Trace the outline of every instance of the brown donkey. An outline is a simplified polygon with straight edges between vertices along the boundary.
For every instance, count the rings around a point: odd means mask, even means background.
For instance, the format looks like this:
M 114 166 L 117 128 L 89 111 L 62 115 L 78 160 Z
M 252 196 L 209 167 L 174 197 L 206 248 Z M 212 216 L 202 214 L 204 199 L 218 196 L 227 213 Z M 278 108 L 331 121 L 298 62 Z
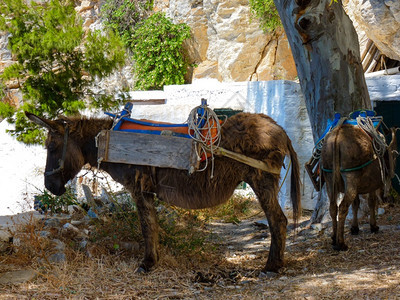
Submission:
M 174 169 L 114 163 L 101 163 L 100 168 L 110 174 L 113 179 L 126 187 L 137 205 L 145 247 L 145 254 L 138 271 L 147 271 L 157 264 L 159 258 L 158 247 L 158 226 L 153 195 L 170 204 L 185 208 L 198 209 L 216 206 L 228 200 L 240 182 L 245 181 L 252 187 L 269 222 L 271 233 L 271 244 L 267 263 L 263 270 L 277 272 L 284 264 L 287 219 L 279 205 L 278 198 L 280 176 L 257 169 L 225 157 L 215 157 L 213 178 L 210 178 L 211 168 L 189 175 L 187 171 Z M 46 141 L 47 157 L 45 176 L 45 187 L 54 194 L 60 195 L 65 192 L 64 184 L 73 179 L 86 163 L 93 167 L 98 167 L 97 156 L 96 137 L 101 130 L 110 129 L 113 121 L 109 119 L 64 118 L 59 120 L 49 120 L 30 113 L 25 114 L 30 120 L 48 129 L 48 136 Z M 301 210 L 299 168 L 297 156 L 285 131 L 270 117 L 260 114 L 240 113 L 228 119 L 221 129 L 221 147 L 264 162 L 276 169 L 281 169 L 286 155 L 290 156 L 292 162 L 291 181 L 291 199 L 296 222 Z
M 397 154 L 397 150 L 396 129 L 391 128 L 392 138 L 390 145 L 385 150 L 382 161 L 379 159 L 374 150 L 372 138 L 363 130 L 357 126 L 346 124 L 337 127 L 327 134 L 322 148 L 321 159 L 322 170 L 327 186 L 327 191 L 330 201 L 330 213 L 332 220 L 333 231 L 332 238 L 332 245 L 335 250 L 347 250 L 348 248 L 344 241 L 344 226 L 349 207 L 351 204 L 353 209 L 353 218 L 351 230 L 351 234 L 358 234 L 359 230 L 357 215 L 360 201 L 359 194 L 368 194 L 368 202 L 370 213 L 370 224 L 371 232 L 376 232 L 380 229 L 376 224 L 376 219 L 375 212 L 377 208 L 377 193 L 383 191 L 384 188 L 390 186 L 390 181 L 394 176 L 395 162 Z M 344 193 L 344 197 L 339 206 L 337 204 L 338 192 Z

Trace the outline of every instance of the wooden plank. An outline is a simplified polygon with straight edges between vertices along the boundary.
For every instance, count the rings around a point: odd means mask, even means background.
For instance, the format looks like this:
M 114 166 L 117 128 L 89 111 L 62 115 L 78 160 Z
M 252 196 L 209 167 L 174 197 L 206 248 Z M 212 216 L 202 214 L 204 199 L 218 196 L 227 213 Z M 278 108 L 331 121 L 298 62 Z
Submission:
M 171 136 L 147 134 L 116 131 L 104 131 L 99 134 L 98 141 L 98 157 L 101 161 L 119 163 L 153 166 L 166 168 L 185 169 L 192 173 L 197 167 L 196 141 L 186 138 Z
M 219 147 L 214 150 L 214 153 L 217 155 L 228 157 L 248 165 L 259 169 L 276 175 L 280 175 L 281 171 L 280 167 L 278 168 L 270 166 L 266 163 L 266 162 L 251 158 L 242 154 L 230 151 L 221 147 Z
M 130 102 L 134 105 L 161 105 L 166 104 L 166 99 L 138 99 L 134 100 L 128 100 L 128 102 Z

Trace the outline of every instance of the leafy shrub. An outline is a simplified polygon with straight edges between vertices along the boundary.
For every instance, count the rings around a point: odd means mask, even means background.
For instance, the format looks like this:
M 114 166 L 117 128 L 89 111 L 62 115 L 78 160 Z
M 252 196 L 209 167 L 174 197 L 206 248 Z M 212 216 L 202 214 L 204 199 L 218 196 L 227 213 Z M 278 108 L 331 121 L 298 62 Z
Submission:
M 152 11 L 153 5 L 153 0 L 137 0 L 133 1 L 127 0 L 107 0 L 104 4 L 101 9 L 101 14 L 105 24 L 116 32 L 120 35 L 123 41 L 128 48 L 130 47 L 131 37 L 133 35 L 136 25 L 147 18 Z
M 77 113 L 88 105 L 85 101 L 95 97 L 90 89 L 91 85 L 96 77 L 100 78 L 109 75 L 117 68 L 123 66 L 125 59 L 125 51 L 120 38 L 111 32 L 104 34 L 98 31 L 85 33 L 82 26 L 82 21 L 77 14 L 72 0 L 52 0 L 37 4 L 33 1 L 17 0 L 0 0 L 0 29 L 9 33 L 9 47 L 17 62 L 6 68 L 1 76 L 2 80 L 18 79 L 22 84 L 24 103 L 20 110 L 25 110 L 37 114 L 52 118 L 61 113 L 69 115 Z M 28 143 L 42 142 L 42 138 L 36 125 L 26 122 L 23 114 L 17 114 L 15 119 L 16 129 L 12 133 L 16 135 L 18 140 Z M 9 111 L 2 107 L 1 112 L 7 111 L 3 116 L 9 117 Z
M 185 24 L 175 24 L 161 12 L 152 14 L 153 1 L 142 0 L 138 1 L 120 0 L 107 0 L 102 9 L 102 15 L 106 25 L 111 28 L 120 35 L 126 46 L 132 53 L 135 65 L 136 88 L 140 90 L 158 89 L 162 89 L 163 85 L 178 84 L 183 84 L 185 75 L 188 69 L 188 63 L 185 55 L 183 51 L 183 42 L 191 36 L 189 27 Z
M 187 70 L 188 64 L 182 49 L 183 42 L 190 37 L 190 28 L 185 24 L 173 24 L 171 20 L 162 13 L 158 12 L 139 24 L 132 37 L 132 41 L 133 57 L 136 63 L 135 70 L 137 80 L 136 87 L 143 90 L 154 89 L 161 89 L 163 85 L 184 84 L 184 76 Z
M 58 213 L 63 213 L 68 212 L 68 205 L 78 204 L 75 196 L 71 190 L 69 190 L 61 196 L 55 196 L 50 193 L 44 189 L 42 193 L 35 196 L 34 206 L 35 210 L 40 211 L 38 212 L 45 213 L 50 212 L 51 214 Z
M 249 0 L 251 12 L 254 16 L 259 19 L 261 28 L 265 31 L 272 32 L 277 28 L 282 26 L 278 12 L 276 8 L 273 0 Z

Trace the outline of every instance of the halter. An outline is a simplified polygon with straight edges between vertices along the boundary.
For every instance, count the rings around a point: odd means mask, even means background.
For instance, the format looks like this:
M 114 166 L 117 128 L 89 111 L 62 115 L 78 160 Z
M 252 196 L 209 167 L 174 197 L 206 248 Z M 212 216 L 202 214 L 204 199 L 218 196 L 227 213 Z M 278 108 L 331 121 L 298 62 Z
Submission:
M 69 133 L 69 128 L 67 123 L 64 123 L 65 128 L 64 137 L 64 142 L 63 147 L 61 160 L 60 158 L 59 163 L 59 167 L 50 171 L 44 173 L 45 176 L 48 176 L 56 174 L 62 172 L 64 169 L 64 165 L 66 156 L 68 139 Z

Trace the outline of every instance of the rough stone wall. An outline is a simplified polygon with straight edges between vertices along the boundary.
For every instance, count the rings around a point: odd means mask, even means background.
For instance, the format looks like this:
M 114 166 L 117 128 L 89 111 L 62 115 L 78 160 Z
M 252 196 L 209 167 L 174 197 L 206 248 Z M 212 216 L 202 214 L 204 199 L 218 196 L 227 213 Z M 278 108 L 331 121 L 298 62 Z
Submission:
M 193 71 L 193 79 L 206 78 L 215 78 L 224 82 L 236 81 L 288 79 L 293 80 L 297 73 L 286 37 L 282 29 L 274 34 L 265 33 L 260 29 L 258 21 L 251 17 L 249 4 L 248 0 L 235 1 L 229 0 L 218 1 L 214 0 L 172 0 L 168 2 L 164 1 L 156 2 L 156 8 L 163 11 L 176 22 L 184 22 L 192 28 L 193 38 L 187 44 L 191 58 L 197 66 Z
M 222 81 L 229 82 L 282 79 L 293 80 L 297 74 L 295 66 L 285 34 L 282 30 L 274 34 L 267 34 L 260 30 L 258 22 L 251 18 L 248 0 L 235 1 L 229 0 L 220 1 L 212 0 L 201 1 L 197 0 L 155 0 L 155 11 L 163 11 L 176 22 L 184 22 L 191 27 L 193 37 L 186 44 L 191 61 L 197 65 L 189 74 L 188 82 L 203 78 L 214 78 Z M 86 29 L 98 29 L 102 27 L 99 17 L 102 0 L 84 0 L 77 2 L 76 10 L 84 20 L 83 24 Z M 102 81 L 99 85 L 98 92 L 102 89 L 110 89 L 121 84 L 125 87 L 133 86 L 132 69 L 127 68 Z M 7 35 L 0 33 L 0 72 L 13 61 L 10 53 L 7 48 Z M 20 85 L 14 83 L 7 84 L 12 99 Z M 17 92 L 17 99 L 22 96 Z
M 366 36 L 371 39 L 380 51 L 388 57 L 395 60 L 400 60 L 400 0 L 371 0 L 367 1 L 363 0 L 345 0 L 346 10 L 356 25 L 355 26 L 358 33 L 365 33 Z

